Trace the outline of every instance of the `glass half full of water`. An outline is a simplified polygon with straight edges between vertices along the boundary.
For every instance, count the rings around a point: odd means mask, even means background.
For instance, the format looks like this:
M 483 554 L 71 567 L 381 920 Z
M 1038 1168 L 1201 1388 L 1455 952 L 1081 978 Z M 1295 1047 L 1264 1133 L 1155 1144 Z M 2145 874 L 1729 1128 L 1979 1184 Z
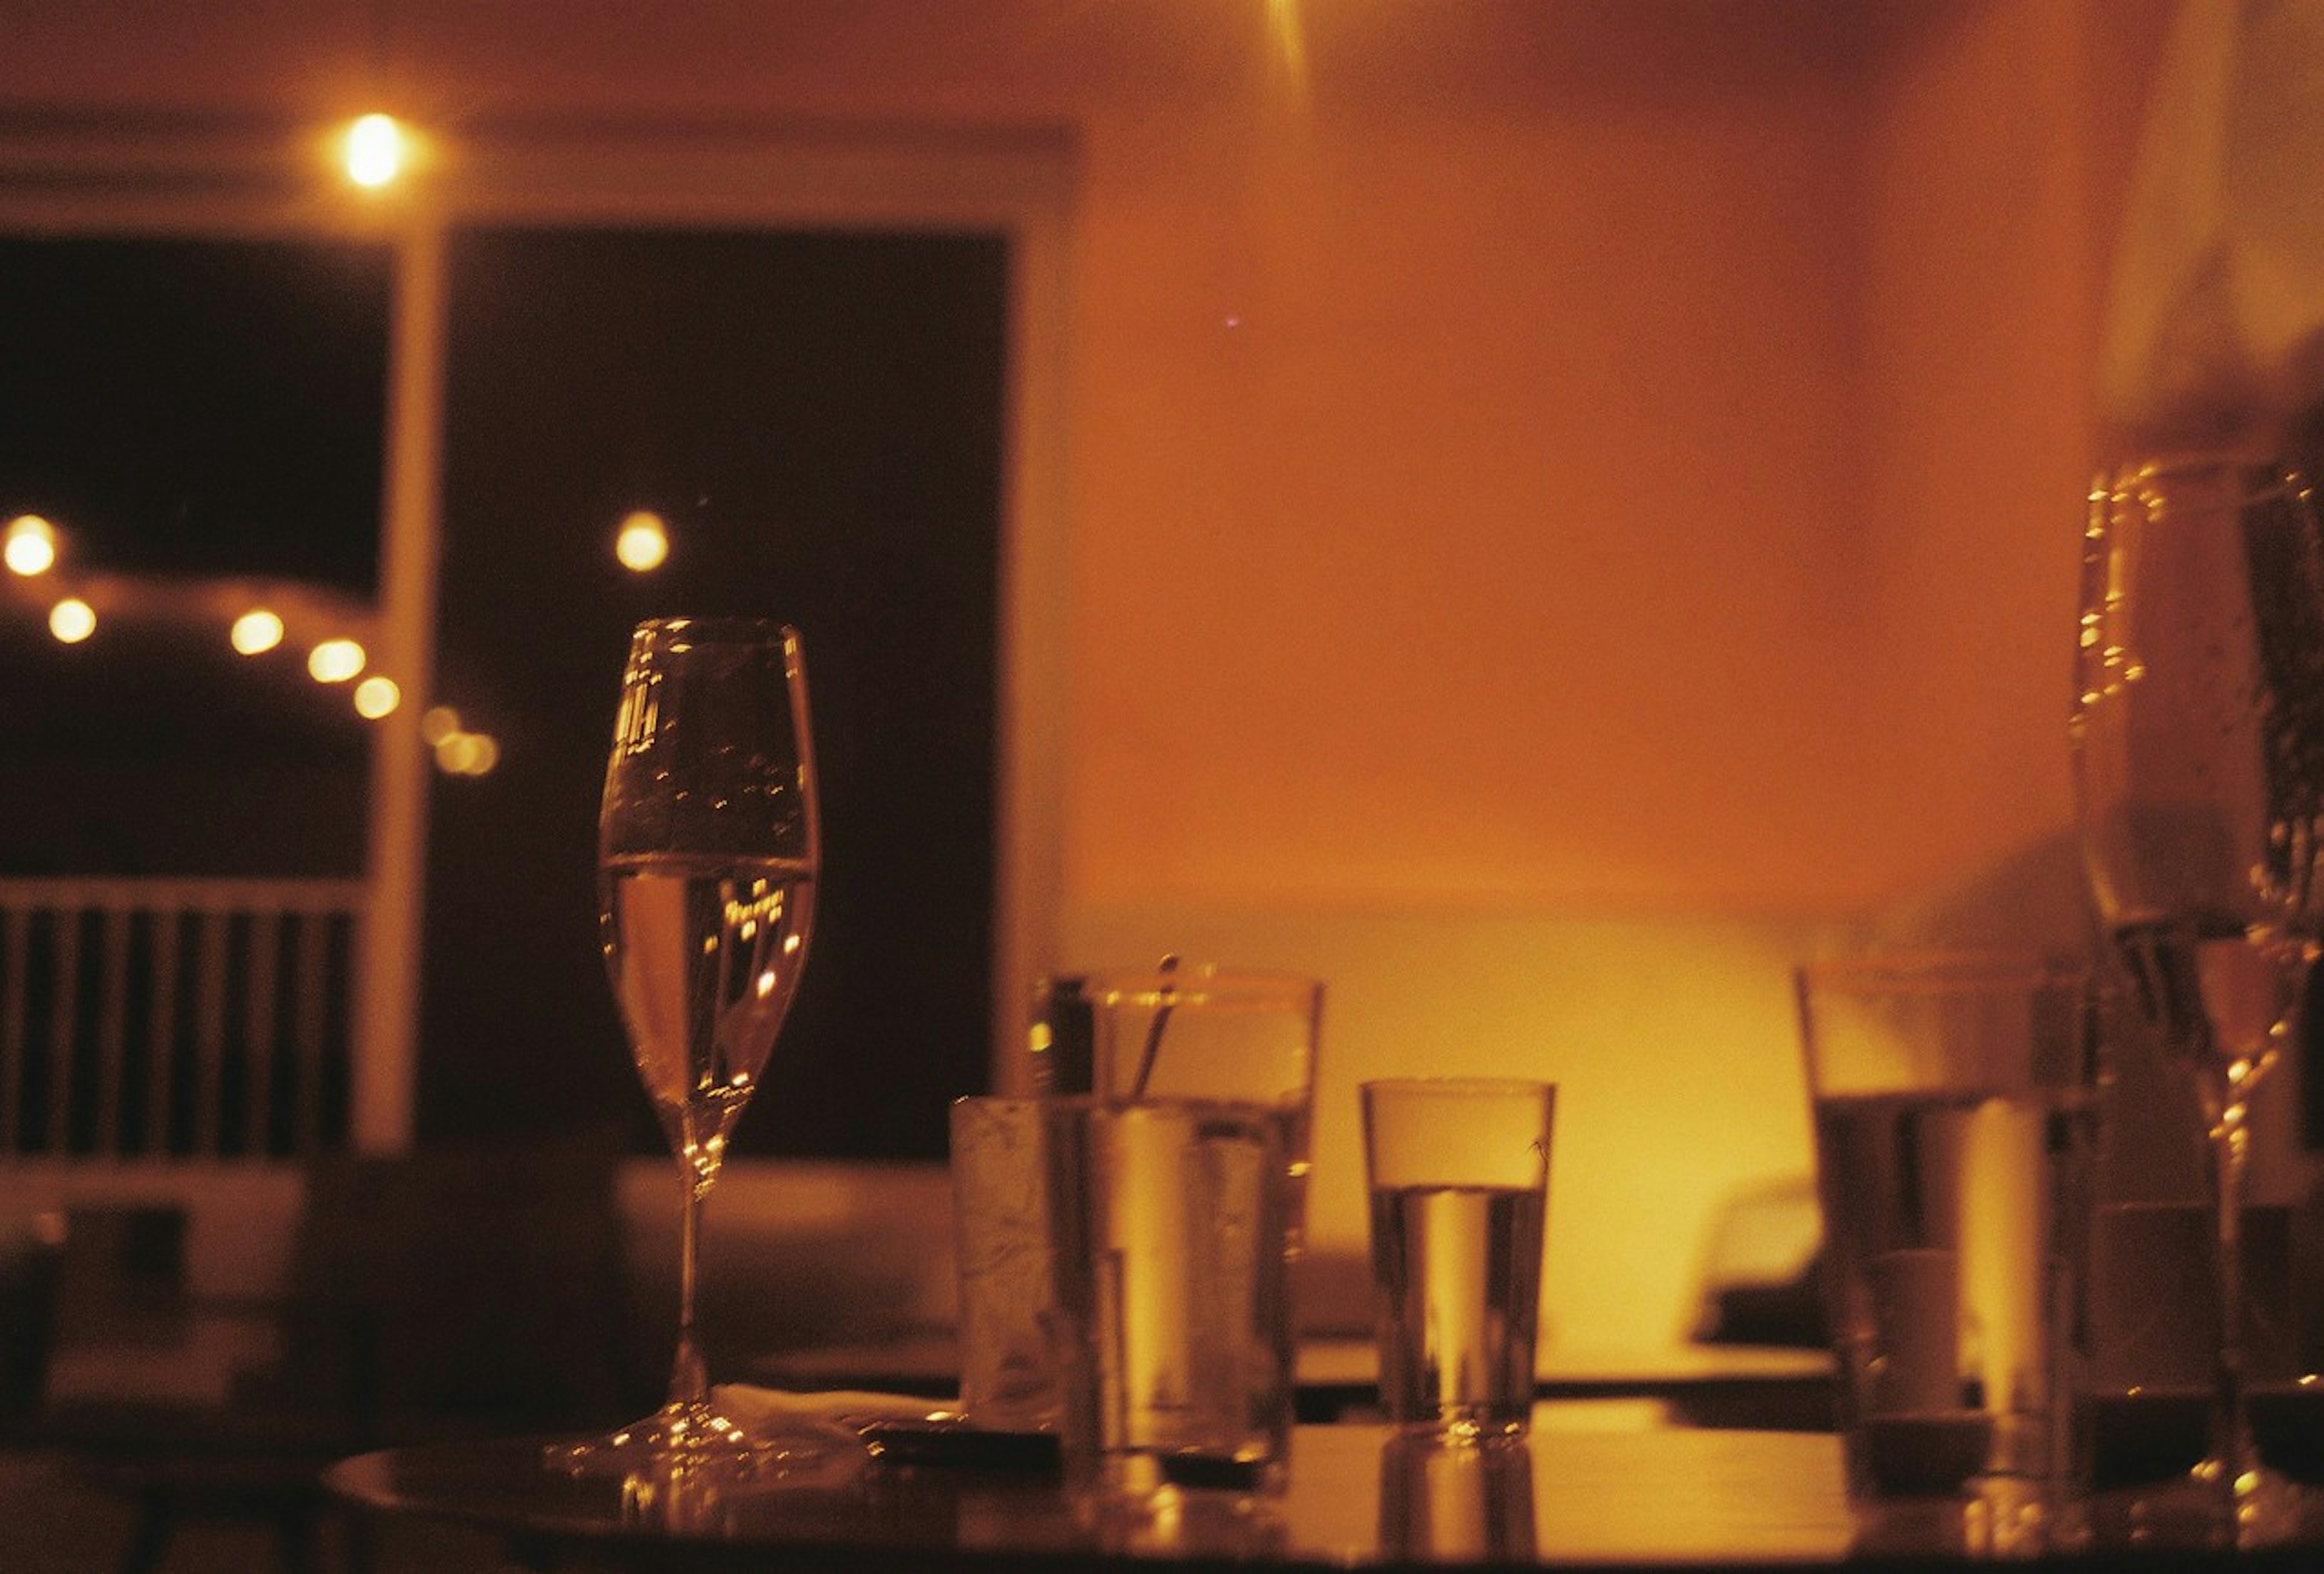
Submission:
M 1521 1436 L 1529 1425 L 1536 1388 L 1536 1354 L 1555 1086 L 1523 1080 L 1443 1078 L 1373 1081 L 1361 1085 L 1380 1395 L 1388 1422 L 1405 1433 L 1470 1441 Z
M 1799 968 L 1796 981 L 1824 1229 L 1824 1291 L 1839 1376 L 1839 1415 L 1850 1496 L 1861 1503 L 1956 1497 L 2006 1502 L 2031 1536 L 2064 1529 L 2064 1507 L 2087 1483 L 2073 1424 L 2075 1395 L 2083 1382 L 2097 1059 L 2088 1017 L 2087 971 L 2077 962 L 2015 951 L 1915 951 L 1851 956 Z
M 1112 1496 L 1146 1497 L 1172 1488 L 1206 1487 L 1263 1495 L 1281 1488 L 1287 1472 L 1294 1390 L 1286 1249 L 1293 1202 L 1286 1158 L 1288 1116 L 1277 1106 L 1185 1099 L 1114 1100 L 1091 1097 L 1047 1101 L 1047 1203 L 1056 1244 L 1051 1351 L 1060 1383 L 1059 1435 L 1071 1486 Z

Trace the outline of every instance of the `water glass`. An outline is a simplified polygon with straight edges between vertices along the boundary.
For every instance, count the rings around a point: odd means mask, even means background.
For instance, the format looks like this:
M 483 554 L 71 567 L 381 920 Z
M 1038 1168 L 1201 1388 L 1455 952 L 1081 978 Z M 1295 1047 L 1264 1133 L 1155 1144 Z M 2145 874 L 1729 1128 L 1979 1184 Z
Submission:
M 1280 1489 L 1287 1468 L 1293 1390 L 1286 1241 L 1291 1202 L 1283 1114 L 1270 1106 L 1174 1098 L 1131 1101 L 1084 1097 L 1046 1102 L 1047 1201 L 1056 1248 L 1051 1352 L 1063 1391 L 1059 1441 L 1075 1487 L 1143 1496 L 1168 1486 L 1210 1486 L 1263 1491 Z
M 2083 1365 L 2096 1066 L 2081 968 L 2017 952 L 1895 952 L 1810 964 L 1796 974 L 1824 1230 L 1824 1294 L 1840 1374 L 1839 1414 L 1850 1495 L 1861 1503 L 1961 1496 L 2040 1505 L 2070 1492 L 2080 1474 L 2071 1417 Z
M 1370 1203 L 1370 1227 L 1382 1404 L 1390 1424 L 1406 1431 L 1470 1439 L 1523 1435 L 1530 1422 L 1555 1086 L 1541 1082 L 1492 1079 L 1405 1079 L 1368 1082 L 1360 1089 Z
M 950 1156 L 958 1296 L 962 1407 L 975 1426 L 1001 1431 L 1049 1431 L 1056 1422 L 1058 1394 L 1047 1344 L 1054 1252 L 1044 1161 L 1047 1145 L 1044 1100 L 996 1095 L 959 1098 L 950 1108 Z
M 1176 1098 L 1245 1102 L 1272 1108 L 1283 1116 L 1286 1167 L 1292 1186 L 1291 1247 L 1297 1252 L 1304 1227 L 1314 1082 L 1324 990 L 1320 980 L 1291 973 L 1178 962 L 1169 957 L 1158 967 L 1097 971 L 1048 982 L 1043 996 L 1047 1015 L 1036 1030 L 1037 1086 L 1063 1095 L 1085 1092 L 1120 1100 Z

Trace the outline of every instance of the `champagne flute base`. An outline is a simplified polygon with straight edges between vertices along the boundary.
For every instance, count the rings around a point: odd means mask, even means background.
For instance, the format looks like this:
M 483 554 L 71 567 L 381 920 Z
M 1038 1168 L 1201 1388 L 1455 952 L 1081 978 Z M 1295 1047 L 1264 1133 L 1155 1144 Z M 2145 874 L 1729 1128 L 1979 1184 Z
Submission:
M 2154 1483 L 2102 1492 L 2093 1505 L 2092 1526 L 2098 1545 L 2161 1551 L 2252 1551 L 2311 1541 L 2324 1532 L 2324 1493 L 2263 1466 L 2250 1466 L 2230 1481 L 2221 1462 L 2207 1459 L 2178 1476 Z
M 851 1428 L 803 1415 L 739 1420 L 708 1400 L 671 1403 L 648 1417 L 602 1437 L 561 1441 L 544 1446 L 544 1462 L 551 1468 L 576 1475 L 624 1476 L 679 1464 L 704 1469 L 718 1468 L 741 1478 L 783 1474 L 838 1461 L 859 1462 L 865 1457 L 862 1441 Z

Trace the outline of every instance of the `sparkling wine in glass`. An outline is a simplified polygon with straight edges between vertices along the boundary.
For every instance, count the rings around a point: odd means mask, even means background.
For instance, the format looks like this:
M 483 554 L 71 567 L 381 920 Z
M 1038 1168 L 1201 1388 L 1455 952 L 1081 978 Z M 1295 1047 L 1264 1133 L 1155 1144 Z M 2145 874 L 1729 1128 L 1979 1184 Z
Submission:
M 2262 1460 L 2248 1423 L 2243 1348 L 2243 1223 L 2251 1099 L 2289 1046 L 2298 1005 L 2324 928 L 2324 886 L 2317 870 L 2324 833 L 2324 526 L 2306 477 L 2290 467 L 2220 454 L 2136 464 L 2101 478 L 2092 492 L 2085 539 L 2072 746 L 2083 852 L 2098 907 L 2165 1049 L 2192 1077 L 2208 1135 L 2207 1199 L 2214 1225 L 2218 1335 L 2209 1449 L 2190 1481 L 2219 1540 L 2255 1545 L 2295 1533 L 2314 1503 Z
M 600 809 L 598 857 L 602 946 L 638 1070 L 677 1160 L 682 1195 L 679 1319 L 669 1401 L 654 1414 L 606 1438 L 566 1448 L 566 1464 L 624 1468 L 674 1458 L 743 1461 L 811 1456 L 828 1449 L 837 1434 L 803 1426 L 775 1431 L 724 1415 L 714 1403 L 694 1309 L 700 1212 L 720 1174 L 732 1131 L 756 1091 L 801 976 L 812 928 L 819 849 L 815 780 L 801 644 L 795 630 L 759 620 L 672 618 L 641 623 L 632 638 Z

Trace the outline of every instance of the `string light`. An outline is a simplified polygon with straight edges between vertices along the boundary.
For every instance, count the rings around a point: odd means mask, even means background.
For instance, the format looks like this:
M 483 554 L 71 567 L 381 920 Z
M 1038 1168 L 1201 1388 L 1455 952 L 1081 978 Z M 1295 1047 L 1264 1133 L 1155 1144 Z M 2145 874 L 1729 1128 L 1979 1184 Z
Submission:
M 96 612 L 87 602 L 78 598 L 67 598 L 54 604 L 49 615 L 49 626 L 51 633 L 60 642 L 76 644 L 87 640 L 94 633 L 97 626 Z
M 368 720 L 379 720 L 393 713 L 401 703 L 400 686 L 385 676 L 374 675 L 364 679 L 354 690 L 353 703 L 357 713 Z
M 618 531 L 614 549 L 617 559 L 632 572 L 646 573 L 660 566 L 669 551 L 666 524 L 657 513 L 641 510 L 627 515 Z
M 256 608 L 244 613 L 235 621 L 229 631 L 229 640 L 234 649 L 245 656 L 255 656 L 275 649 L 282 640 L 285 631 L 281 618 L 269 609 Z
M 463 731 L 453 733 L 436 745 L 434 752 L 438 768 L 447 774 L 480 777 L 490 773 L 497 764 L 500 751 L 498 742 L 491 735 Z
M 60 535 L 54 527 L 36 514 L 20 514 L 0 527 L 0 560 L 10 572 L 29 578 L 48 573 L 58 562 Z M 108 617 L 120 612 L 134 618 L 171 607 L 184 607 L 176 592 L 140 579 L 101 575 L 98 590 Z M 243 657 L 256 658 L 281 647 L 289 632 L 284 617 L 269 606 L 247 606 L 232 619 L 225 631 L 230 647 Z M 320 684 L 346 684 L 364 674 L 370 658 L 359 640 L 334 635 L 313 645 L 307 657 L 308 673 Z M 49 631 L 60 644 L 78 645 L 93 638 L 101 621 L 97 606 L 83 595 L 64 595 L 51 603 L 46 617 Z M 400 686 L 382 674 L 355 685 L 351 696 L 354 710 L 367 720 L 379 720 L 396 712 L 403 702 Z M 309 607 L 293 614 L 310 618 L 316 609 Z M 456 715 L 449 725 L 457 732 Z
M 316 681 L 327 684 L 346 682 L 362 672 L 367 661 L 367 655 L 361 644 L 350 639 L 337 638 L 324 640 L 312 648 L 308 657 L 308 670 Z
M 383 113 L 367 113 L 350 124 L 346 140 L 346 169 L 350 180 L 366 189 L 375 189 L 392 182 L 401 170 L 405 154 L 405 139 L 401 126 L 393 117 Z
M 27 513 L 17 517 L 8 524 L 0 553 L 9 569 L 19 575 L 29 577 L 39 575 L 52 566 L 56 558 L 56 536 L 53 527 L 40 516 Z
M 488 734 L 466 731 L 456 709 L 438 704 L 422 713 L 420 724 L 422 739 L 432 750 L 437 769 L 444 774 L 477 777 L 488 774 L 497 766 L 501 749 L 496 740 Z

